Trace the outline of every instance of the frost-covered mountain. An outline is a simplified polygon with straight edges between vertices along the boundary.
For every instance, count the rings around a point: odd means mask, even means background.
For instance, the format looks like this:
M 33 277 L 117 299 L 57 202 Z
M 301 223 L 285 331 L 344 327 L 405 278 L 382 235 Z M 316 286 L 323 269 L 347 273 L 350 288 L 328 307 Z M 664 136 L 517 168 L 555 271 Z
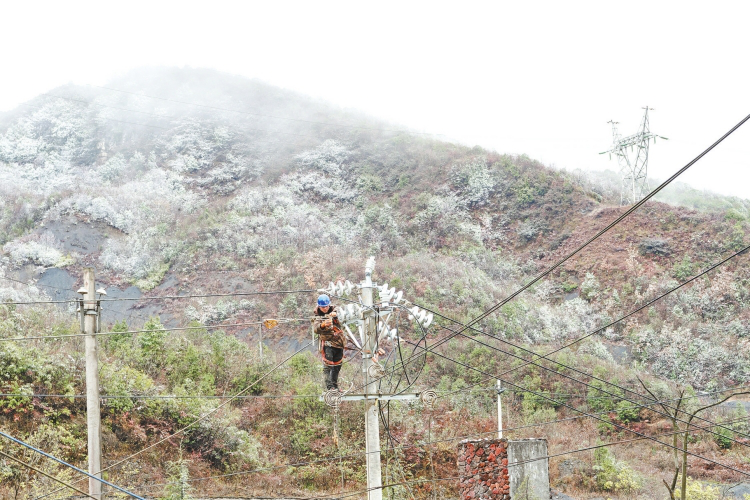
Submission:
M 363 115 L 258 82 L 206 70 L 144 68 L 102 87 L 63 86 L 47 93 L 0 117 L 0 236 L 3 276 L 37 279 L 46 268 L 65 268 L 75 278 L 83 265 L 95 265 L 100 279 L 114 287 L 134 285 L 153 294 L 316 288 L 340 277 L 358 281 L 366 255 L 377 255 L 381 279 L 463 320 L 474 317 L 609 222 L 620 212 L 606 183 L 550 169 L 526 157 L 514 157 L 428 138 Z M 555 277 L 483 322 L 483 328 L 508 338 L 528 342 L 553 342 L 573 338 L 627 311 L 744 244 L 747 224 L 743 206 L 726 211 L 698 212 L 657 203 L 645 207 L 560 270 Z M 639 318 L 608 330 L 607 341 L 629 343 L 638 358 L 666 377 L 687 379 L 700 386 L 750 379 L 750 351 L 743 347 L 750 330 L 745 305 L 750 295 L 744 284 L 745 269 L 731 264 L 720 280 L 709 280 L 668 298 Z M 192 320 L 213 323 L 249 316 L 306 314 L 311 299 L 304 295 L 276 299 L 181 301 L 159 307 L 179 324 Z M 0 284 L 1 298 L 18 297 L 29 290 L 7 281 Z M 701 346 L 694 357 L 680 346 L 686 336 Z M 583 347 L 607 359 L 608 353 L 599 340 Z

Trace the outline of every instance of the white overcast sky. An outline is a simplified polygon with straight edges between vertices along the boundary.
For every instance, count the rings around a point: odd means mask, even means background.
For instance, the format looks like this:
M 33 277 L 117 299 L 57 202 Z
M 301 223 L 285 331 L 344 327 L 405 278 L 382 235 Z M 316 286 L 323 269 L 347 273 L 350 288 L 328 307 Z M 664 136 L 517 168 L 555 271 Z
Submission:
M 622 134 L 635 133 L 645 104 L 656 109 L 651 114 L 651 131 L 671 139 L 651 147 L 650 176 L 662 179 L 676 171 L 750 112 L 748 20 L 750 16 L 750 2 L 631 1 L 627 2 L 524 1 L 462 2 L 286 2 L 157 1 L 97 2 L 5 2 L 0 5 L 0 111 L 5 111 L 64 82 L 100 84 L 135 67 L 157 65 L 207 67 L 256 78 L 425 131 L 508 153 L 523 153 L 561 169 L 616 170 L 616 162 L 598 153 L 611 147 L 610 119 L 619 120 Z M 750 122 L 685 174 L 682 180 L 697 187 L 750 198 Z

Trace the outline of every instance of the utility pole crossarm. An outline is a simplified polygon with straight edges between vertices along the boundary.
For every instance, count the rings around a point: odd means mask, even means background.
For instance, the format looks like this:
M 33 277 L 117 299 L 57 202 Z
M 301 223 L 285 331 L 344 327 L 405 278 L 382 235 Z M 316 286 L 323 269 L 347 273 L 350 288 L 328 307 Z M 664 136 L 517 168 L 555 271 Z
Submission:
M 401 400 L 401 401 L 408 400 L 415 400 L 420 399 L 421 393 L 412 392 L 408 393 L 401 393 L 393 394 L 376 392 L 378 393 L 358 394 L 344 394 L 336 398 L 340 401 L 354 401 L 369 400 L 374 401 L 378 400 L 382 401 Z M 321 395 L 319 398 L 320 401 L 325 401 L 325 396 Z

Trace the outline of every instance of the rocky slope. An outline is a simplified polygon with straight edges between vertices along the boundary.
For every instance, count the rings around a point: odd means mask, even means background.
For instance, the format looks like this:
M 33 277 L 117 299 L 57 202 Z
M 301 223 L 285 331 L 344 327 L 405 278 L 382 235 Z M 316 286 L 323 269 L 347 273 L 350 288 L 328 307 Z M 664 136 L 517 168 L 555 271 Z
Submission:
M 338 278 L 359 281 L 367 255 L 377 257 L 376 279 L 403 290 L 410 299 L 436 308 L 461 321 L 475 317 L 621 214 L 608 183 L 550 169 L 532 160 L 444 142 L 261 83 L 204 70 L 139 70 L 105 87 L 60 87 L 0 117 L 0 300 L 71 299 L 84 266 L 93 265 L 111 297 L 170 296 L 171 300 L 115 302 L 105 311 L 105 322 L 119 328 L 197 325 L 222 328 L 220 334 L 187 335 L 171 347 L 159 333 L 146 342 L 135 336 L 108 342 L 105 354 L 116 367 L 103 384 L 106 391 L 197 394 L 232 392 L 266 365 L 257 359 L 249 373 L 219 358 L 240 360 L 251 355 L 250 347 L 229 339 L 255 337 L 258 327 L 235 326 L 265 317 L 298 318 L 307 316 L 315 293 L 244 297 L 245 292 L 319 288 Z M 746 245 L 747 214 L 744 202 L 732 200 L 703 211 L 655 202 L 646 205 L 543 282 L 478 325 L 486 331 L 519 345 L 560 344 L 606 324 Z M 742 257 L 573 349 L 593 369 L 599 364 L 631 384 L 635 374 L 613 364 L 613 352 L 662 379 L 710 391 L 750 381 L 749 273 Z M 259 419 L 251 426 L 226 417 L 243 437 L 226 454 L 215 451 L 227 436 L 213 434 L 218 423 L 191 441 L 199 474 L 212 467 L 230 469 L 273 460 L 259 452 L 255 432 L 289 412 L 283 406 L 249 402 L 240 411 Z M 181 413 L 195 414 L 200 408 L 149 405 L 148 416 L 131 417 L 132 405 L 110 407 L 112 449 L 121 452 L 141 444 L 155 431 L 179 427 Z M 30 320 L 37 308 L 23 307 L 4 312 L 3 336 L 25 335 L 24 321 L 47 333 L 71 326 L 72 311 L 53 309 Z M 80 365 L 66 376 L 50 374 L 46 386 L 35 377 L 9 371 L 0 381 L 7 391 L 80 391 Z M 479 380 L 435 359 L 419 380 L 422 385 L 452 392 Z M 28 364 L 31 373 L 43 372 L 40 362 L 65 372 L 66 364 L 52 352 L 39 356 L 1 344 L 4 366 Z M 269 345 L 294 348 L 310 335 L 307 325 L 287 324 L 265 336 Z M 290 457 L 307 457 L 325 446 L 300 428 L 298 436 L 276 450 Z M 487 369 L 499 369 L 497 358 L 465 341 L 449 348 Z M 290 372 L 299 394 L 315 394 L 315 364 L 302 364 Z M 556 410 L 518 398 L 521 420 L 536 421 Z M 477 428 L 491 427 L 492 400 L 476 394 Z M 4 408 L 6 415 L 43 415 L 38 400 Z M 63 404 L 51 411 L 58 420 L 81 409 Z M 181 358 L 198 359 L 212 351 L 214 357 L 193 370 Z M 296 411 L 324 416 L 322 408 L 301 406 Z M 238 295 L 218 298 L 176 297 L 210 293 Z M 437 320 L 431 335 L 444 335 L 445 320 Z M 550 384 L 558 383 L 527 372 L 526 378 Z M 410 432 L 394 424 L 394 435 L 405 438 Z M 331 486 L 317 476 L 308 482 L 322 488 Z

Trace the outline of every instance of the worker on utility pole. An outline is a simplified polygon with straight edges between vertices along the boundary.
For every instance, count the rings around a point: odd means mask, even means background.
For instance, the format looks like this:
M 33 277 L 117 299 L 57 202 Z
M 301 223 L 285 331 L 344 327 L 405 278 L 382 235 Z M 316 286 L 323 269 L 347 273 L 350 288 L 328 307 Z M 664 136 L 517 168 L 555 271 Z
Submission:
M 318 297 L 313 320 L 314 331 L 319 336 L 320 350 L 324 365 L 324 378 L 326 390 L 338 389 L 338 379 L 346 344 L 346 339 L 336 314 L 335 308 L 332 304 L 328 295 L 323 294 Z

